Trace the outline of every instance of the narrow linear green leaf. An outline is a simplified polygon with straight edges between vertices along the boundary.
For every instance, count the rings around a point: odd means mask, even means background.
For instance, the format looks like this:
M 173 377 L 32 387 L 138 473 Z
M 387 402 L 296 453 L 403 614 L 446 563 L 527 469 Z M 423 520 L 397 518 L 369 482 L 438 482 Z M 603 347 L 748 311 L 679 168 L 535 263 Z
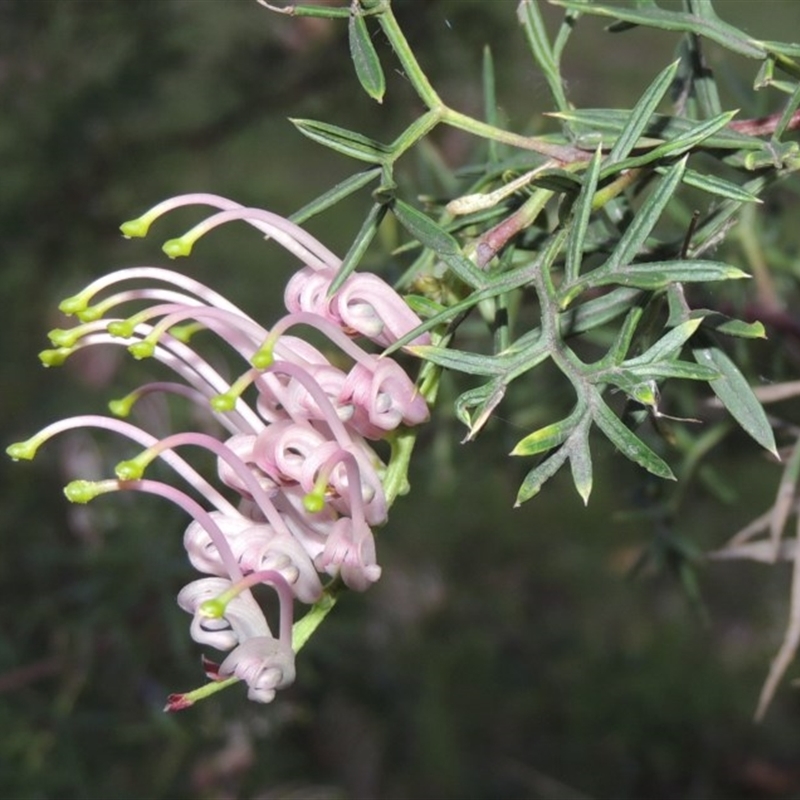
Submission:
M 583 186 L 574 206 L 573 219 L 569 235 L 566 259 L 565 272 L 567 283 L 571 283 L 578 278 L 584 250 L 585 237 L 592 211 L 592 202 L 597 186 L 602 156 L 602 150 L 598 147 L 584 174 Z
M 695 15 L 666 10 L 656 6 L 609 5 L 598 3 L 588 3 L 583 0 L 550 0 L 553 4 L 586 13 L 609 17 L 629 23 L 668 30 L 693 33 L 709 38 L 731 51 L 750 58 L 761 59 L 767 54 L 767 44 L 753 39 L 735 27 L 717 18 L 712 20 Z
M 626 373 L 631 377 L 641 380 L 648 379 L 664 379 L 671 378 L 695 380 L 710 382 L 720 377 L 720 373 L 714 368 L 694 363 L 682 361 L 665 361 L 656 362 L 625 368 Z
M 553 112 L 548 115 L 569 121 L 576 127 L 585 128 L 587 132 L 601 132 L 618 135 L 628 122 L 631 112 L 611 109 L 575 109 L 565 112 Z M 685 134 L 701 122 L 683 117 L 674 117 L 658 114 L 653 114 L 636 147 L 653 147 Z M 764 150 L 765 142 L 759 138 L 747 135 L 728 128 L 724 128 L 704 140 L 704 147 L 716 149 L 751 150 Z
M 795 112 L 800 104 L 800 83 L 793 88 L 789 102 L 785 105 L 772 137 L 775 141 L 779 141 L 785 132 Z
M 634 259 L 642 248 L 681 181 L 685 167 L 686 156 L 670 168 L 651 194 L 626 230 L 609 258 L 601 268 L 605 271 L 613 272 Z
M 761 41 L 757 43 L 770 53 L 778 54 L 800 59 L 800 44 L 772 41 Z
M 569 105 L 565 94 L 557 60 L 551 46 L 537 0 L 522 0 L 517 7 L 517 15 L 525 33 L 531 52 L 547 82 L 554 100 L 556 107 L 562 110 L 567 109 Z
M 364 17 L 358 13 L 350 13 L 348 29 L 351 57 L 360 83 L 369 96 L 381 104 L 385 91 L 385 80 L 380 61 L 371 39 Z
M 419 295 L 404 295 L 405 301 L 414 312 L 421 318 L 428 318 L 441 313 L 446 310 L 446 306 L 427 297 Z
M 697 228 L 694 233 L 692 251 L 697 253 L 699 248 L 707 249 L 721 240 L 736 222 L 736 215 L 741 207 L 741 201 L 725 199 L 721 202 L 715 212 L 710 215 L 708 219 Z M 774 180 L 774 175 L 771 179 L 762 175 L 747 182 L 741 187 L 750 193 L 759 194 Z
M 609 175 L 622 170 L 646 166 L 660 160 L 667 159 L 673 159 L 701 145 L 705 145 L 706 141 L 731 122 L 737 112 L 726 112 L 713 119 L 702 122 L 673 138 L 639 155 L 625 158 L 611 165 L 604 166 L 600 176 L 601 180 Z
M 716 116 L 722 112 L 722 107 L 716 82 L 712 72 L 708 67 L 702 49 L 700 37 L 692 34 L 687 34 L 682 39 L 680 46 L 682 68 L 678 78 L 684 82 L 685 87 L 682 91 L 689 95 L 689 103 L 696 105 L 699 109 L 700 115 L 706 118 Z M 702 11 L 696 6 L 694 10 L 702 16 Z
M 517 443 L 510 453 L 511 456 L 531 456 L 544 452 L 560 445 L 567 440 L 578 425 L 585 413 L 584 407 L 580 404 L 570 415 L 563 419 L 539 429 L 527 435 Z
M 750 386 L 736 365 L 719 346 L 713 346 L 693 348 L 693 354 L 699 364 L 715 368 L 722 376 L 710 384 L 711 388 L 728 411 L 744 430 L 759 444 L 777 457 L 777 451 L 773 432 L 761 403 L 757 399 Z
M 564 447 L 562 447 L 526 475 L 519 489 L 514 506 L 518 507 L 538 494 L 545 482 L 555 474 L 565 462 L 570 452 Z
M 341 287 L 345 281 L 355 269 L 375 236 L 387 210 L 386 204 L 376 203 L 371 208 L 350 248 L 342 261 L 337 273 L 328 290 L 328 297 L 332 297 Z
M 486 284 L 486 275 L 462 254 L 458 242 L 440 226 L 424 214 L 401 200 L 394 199 L 392 209 L 397 219 L 422 245 L 431 249 L 448 265 L 458 277 L 473 288 L 478 288 Z
M 605 403 L 597 392 L 591 407 L 593 419 L 600 429 L 622 454 L 642 467 L 652 474 L 665 479 L 676 479 L 668 465 L 625 425 L 621 421 Z
M 747 322 L 733 318 L 713 310 L 699 308 L 691 311 L 689 315 L 691 319 L 698 318 L 703 319 L 703 327 L 712 329 L 722 334 L 744 338 L 766 338 L 766 332 L 762 323 L 757 321 Z
M 384 163 L 391 155 L 391 150 L 386 146 L 361 134 L 333 125 L 318 121 L 303 119 L 289 119 L 301 133 L 316 142 L 350 157 L 371 163 Z
M 642 354 L 625 362 L 624 366 L 628 368 L 640 365 L 647 365 L 675 355 L 695 332 L 702 322 L 702 318 L 693 318 L 681 323 L 673 328 L 656 342 Z
M 488 376 L 498 376 L 507 372 L 508 367 L 506 362 L 493 356 L 446 348 L 429 345 L 413 345 L 405 348 L 410 352 L 418 357 L 436 364 L 445 368 L 468 374 Z M 547 350 L 543 347 L 540 361 L 547 357 Z
M 561 56 L 575 27 L 580 17 L 580 13 L 572 11 L 564 14 L 560 27 L 557 33 L 552 47 L 553 55 L 557 62 L 560 62 Z
M 510 453 L 511 456 L 532 456 L 552 449 L 563 443 L 572 430 L 565 425 L 566 419 L 533 432 L 519 441 Z
M 714 326 L 718 332 L 728 335 L 743 338 L 756 338 L 763 339 L 767 338 L 764 326 L 761 322 L 757 321 L 750 323 L 741 320 L 733 319 L 729 319 Z
M 366 185 L 381 175 L 381 168 L 375 167 L 357 173 L 344 180 L 297 211 L 288 218 L 292 221 L 299 224 L 326 210 Z
M 632 110 L 626 124 L 620 132 L 619 136 L 606 160 L 607 165 L 621 161 L 626 158 L 636 144 L 655 110 L 667 92 L 674 79 L 680 62 L 675 61 L 664 69 L 644 92 Z
M 757 203 L 763 203 L 760 198 L 736 184 L 713 175 L 700 173 L 688 168 L 683 175 L 683 183 L 711 194 L 740 202 Z M 663 168 L 657 167 L 656 171 L 662 173 Z
M 498 127 L 500 123 L 498 111 L 498 104 L 496 90 L 496 82 L 493 55 L 490 48 L 487 44 L 483 49 L 482 72 L 482 80 L 484 115 L 486 122 L 491 125 Z M 490 138 L 487 142 L 487 160 L 490 165 L 495 165 L 499 160 L 499 145 L 497 141 Z
M 631 308 L 622 324 L 619 328 L 612 344 L 598 365 L 617 365 L 623 361 L 629 350 L 635 333 L 643 314 L 643 310 L 642 306 L 638 304 L 634 304 Z
M 583 333 L 605 324 L 628 311 L 633 304 L 642 296 L 641 290 L 628 288 L 618 288 L 573 308 L 560 313 L 558 319 L 561 336 L 566 337 Z
M 706 282 L 749 278 L 748 274 L 737 268 L 724 263 L 698 260 L 651 262 L 641 264 L 630 264 L 609 275 L 601 274 L 595 279 L 593 274 L 587 278 L 587 284 L 593 287 L 614 284 L 646 289 L 655 289 L 662 288 L 673 282 Z
M 587 505 L 591 494 L 593 483 L 593 471 L 591 453 L 588 434 L 590 425 L 581 426 L 580 435 L 575 436 L 570 440 L 569 452 L 570 466 L 574 485 L 584 504 Z

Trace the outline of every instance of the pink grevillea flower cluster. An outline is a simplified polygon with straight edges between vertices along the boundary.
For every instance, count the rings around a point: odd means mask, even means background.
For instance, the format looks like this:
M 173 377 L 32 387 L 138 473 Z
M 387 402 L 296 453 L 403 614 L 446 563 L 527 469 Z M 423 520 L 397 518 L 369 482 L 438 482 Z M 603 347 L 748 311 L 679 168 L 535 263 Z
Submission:
M 149 383 L 109 405 L 116 416 L 86 415 L 62 420 L 7 450 L 13 458 L 32 458 L 39 446 L 56 434 L 75 428 L 100 428 L 116 432 L 144 448 L 138 455 L 117 465 L 114 479 L 72 482 L 65 490 L 71 501 L 84 502 L 107 492 L 132 491 L 159 495 L 178 505 L 193 518 L 183 538 L 190 562 L 205 576 L 182 588 L 177 603 L 192 616 L 191 635 L 198 642 L 228 653 L 220 665 L 205 660 L 206 673 L 218 683 L 245 681 L 250 699 L 266 703 L 295 677 L 292 635 L 295 601 L 312 605 L 323 596 L 323 578 L 338 578 L 350 589 L 364 590 L 380 577 L 372 528 L 387 519 L 387 501 L 381 478 L 386 467 L 368 442 L 385 438 L 400 426 L 416 426 L 428 418 L 427 404 L 398 362 L 363 349 L 358 337 L 385 347 L 415 329 L 421 322 L 392 288 L 376 275 L 353 272 L 334 294 L 329 290 L 342 262 L 304 230 L 280 216 L 208 194 L 192 194 L 168 200 L 121 228 L 126 236 L 144 236 L 155 219 L 175 208 L 188 205 L 211 206 L 218 211 L 181 237 L 163 246 L 169 256 L 187 255 L 198 238 L 224 222 L 244 220 L 297 256 L 304 266 L 292 277 L 285 291 L 286 314 L 268 330 L 210 288 L 177 272 L 155 267 L 126 268 L 102 277 L 60 305 L 62 311 L 81 320 L 75 327 L 50 332 L 54 348 L 40 354 L 45 365 L 58 365 L 74 352 L 98 344 L 122 344 L 137 358 L 153 357 L 182 379 Z M 208 409 L 226 433 L 222 439 L 200 432 L 179 432 L 160 440 L 124 419 L 139 398 L 155 392 L 177 394 Z M 202 327 L 223 340 L 246 363 L 240 375 L 230 382 L 190 345 L 191 336 Z M 258 582 L 274 587 L 280 603 L 279 631 L 275 636 L 250 590 Z M 196 447 L 214 454 L 221 488 L 208 481 L 176 451 Z M 148 464 L 160 457 L 204 502 L 175 486 L 143 477 Z M 337 355 L 334 362 L 319 349 L 288 331 L 309 326 L 323 335 Z M 170 696 L 168 710 L 189 706 L 204 691 Z M 112 316 L 131 303 L 138 309 L 127 316 Z M 424 344 L 429 338 L 422 333 L 413 343 Z

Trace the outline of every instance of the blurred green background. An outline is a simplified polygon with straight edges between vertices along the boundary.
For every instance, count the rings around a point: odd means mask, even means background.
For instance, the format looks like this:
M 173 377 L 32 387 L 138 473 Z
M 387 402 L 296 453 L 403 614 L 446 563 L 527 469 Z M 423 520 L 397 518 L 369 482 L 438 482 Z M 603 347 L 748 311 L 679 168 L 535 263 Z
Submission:
M 595 452 L 599 478 L 589 508 L 583 510 L 567 479 L 555 479 L 534 502 L 512 511 L 517 484 L 527 468 L 504 455 L 522 434 L 504 408 L 479 442 L 460 446 L 463 430 L 443 403 L 418 448 L 410 496 L 400 499 L 378 541 L 385 576 L 369 594 L 347 596 L 298 658 L 298 683 L 268 707 L 249 704 L 238 687 L 174 716 L 161 713 L 167 693 L 200 684 L 199 650 L 188 637 L 188 619 L 174 604 L 178 589 L 194 577 L 181 548 L 185 518 L 154 498 L 116 496 L 83 508 L 69 507 L 60 490 L 68 480 L 97 468 L 107 474 L 125 447 L 102 435 L 65 437 L 45 448 L 33 464 L 0 462 L 0 598 L 0 797 L 27 798 L 605 798 L 800 798 L 800 698 L 786 682 L 763 726 L 750 724 L 758 692 L 786 622 L 787 568 L 713 563 L 698 570 L 703 607 L 694 604 L 669 566 L 676 541 L 711 549 L 770 505 L 779 473 L 743 437 L 729 440 L 711 457 L 734 494 L 728 504 L 691 489 L 678 520 L 649 515 L 664 490 L 607 448 Z M 101 411 L 148 370 L 115 351 L 72 360 L 65 369 L 45 371 L 36 359 L 48 329 L 66 324 L 55 308 L 59 300 L 114 267 L 165 263 L 159 245 L 200 217 L 175 213 L 142 241 L 123 241 L 117 226 L 166 196 L 206 190 L 287 215 L 353 171 L 355 165 L 299 136 L 287 117 L 321 118 L 388 141 L 419 113 L 418 102 L 382 50 L 390 88 L 383 108 L 361 93 L 348 60 L 345 24 L 272 15 L 252 0 L 1 0 L 0 5 L 0 294 L 5 324 L 0 343 L 1 441 L 18 441 L 61 415 Z M 548 91 L 527 52 L 511 0 L 396 0 L 396 13 L 432 82 L 453 106 L 479 115 L 481 47 L 489 43 L 496 55 L 501 109 L 515 130 L 547 130 Z M 566 54 L 568 88 L 576 105 L 626 106 L 671 58 L 677 36 L 641 30 L 611 37 L 598 19 L 584 19 Z M 229 226 L 204 240 L 180 265 L 265 321 L 277 314 L 292 261 L 245 226 Z M 717 1 L 719 14 L 765 39 L 800 39 L 800 3 Z M 346 250 L 370 201 L 366 194 L 313 221 L 309 228 L 339 254 Z M 752 116 L 775 108 L 776 97 L 750 97 L 753 64 L 719 61 L 712 47 L 731 105 Z M 407 196 L 442 191 L 426 160 L 410 154 L 401 172 Z M 473 143 L 459 132 L 436 130 L 430 144 L 455 169 L 469 157 Z M 661 554 L 667 566 L 630 579 L 630 567 L 645 553 Z M 531 414 L 544 413 L 553 392 L 542 379 L 530 388 Z M 401 265 L 376 248 L 365 264 L 392 278 Z M 466 388 L 447 378 L 445 400 Z

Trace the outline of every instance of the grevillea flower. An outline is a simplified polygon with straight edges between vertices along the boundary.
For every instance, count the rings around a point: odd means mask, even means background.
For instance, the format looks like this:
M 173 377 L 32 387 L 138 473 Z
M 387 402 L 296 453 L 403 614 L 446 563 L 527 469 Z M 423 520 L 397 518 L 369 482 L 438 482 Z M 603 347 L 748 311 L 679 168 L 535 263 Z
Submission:
M 250 699 L 266 703 L 295 677 L 292 635 L 294 603 L 314 604 L 324 595 L 323 578 L 334 577 L 356 591 L 367 589 L 380 575 L 372 527 L 386 522 L 388 505 L 381 479 L 386 467 L 370 444 L 400 427 L 418 425 L 428 419 L 428 406 L 398 362 L 364 348 L 356 339 L 366 339 L 383 348 L 415 329 L 421 322 L 396 292 L 375 274 L 351 274 L 335 294 L 329 290 L 342 262 L 307 232 L 282 217 L 210 194 L 191 194 L 165 201 L 121 228 L 126 236 L 144 236 L 158 216 L 184 205 L 209 205 L 217 211 L 183 236 L 164 244 L 168 256 L 188 255 L 196 239 L 223 223 L 242 219 L 293 253 L 303 264 L 285 289 L 286 315 L 268 329 L 208 287 L 180 273 L 156 267 L 132 267 L 103 276 L 60 305 L 61 311 L 80 320 L 74 327 L 49 333 L 54 348 L 39 354 L 45 366 L 58 365 L 76 351 L 95 345 L 125 345 L 136 359 L 153 358 L 172 370 L 180 380 L 149 382 L 109 405 L 114 416 L 84 415 L 55 422 L 30 439 L 7 448 L 11 457 L 31 459 L 42 444 L 57 434 L 77 428 L 99 428 L 114 431 L 145 449 L 116 467 L 116 478 L 99 481 L 74 480 L 64 491 L 72 502 L 86 502 L 103 493 L 133 491 L 159 495 L 181 507 L 192 518 L 183 539 L 191 564 L 207 576 L 188 584 L 178 595 L 179 606 L 193 616 L 189 632 L 197 642 L 227 653 L 220 665 L 205 659 L 206 672 L 214 682 L 245 681 Z M 200 432 L 180 432 L 159 439 L 123 419 L 141 397 L 153 393 L 174 393 L 203 408 L 218 421 L 223 437 Z M 228 381 L 191 346 L 191 335 L 200 328 L 216 333 L 242 362 L 241 375 Z M 257 582 L 272 586 L 280 601 L 280 628 L 275 635 L 250 590 Z M 219 486 L 199 473 L 183 455 L 190 448 L 208 451 L 216 458 Z M 315 327 L 338 353 L 335 365 L 324 353 L 289 331 L 298 326 Z M 188 490 L 143 477 L 148 465 L 158 458 L 168 463 Z M 167 709 L 185 708 L 208 691 L 170 695 Z M 428 334 L 420 334 L 412 343 L 427 344 Z

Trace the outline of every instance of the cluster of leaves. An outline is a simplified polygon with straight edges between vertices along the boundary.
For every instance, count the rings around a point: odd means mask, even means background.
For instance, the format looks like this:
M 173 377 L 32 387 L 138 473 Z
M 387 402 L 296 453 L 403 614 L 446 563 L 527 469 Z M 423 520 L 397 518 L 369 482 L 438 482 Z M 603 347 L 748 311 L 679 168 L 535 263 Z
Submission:
M 665 414 L 660 404 L 663 384 L 669 379 L 707 383 L 721 405 L 758 444 L 777 456 L 773 427 L 741 367 L 726 352 L 726 338 L 764 338 L 762 323 L 741 321 L 708 303 L 706 287 L 750 277 L 740 267 L 708 257 L 778 180 L 800 168 L 800 148 L 791 136 L 800 123 L 800 45 L 756 40 L 717 17 L 710 0 L 684 0 L 683 11 L 661 9 L 654 1 L 617 5 L 570 0 L 553 0 L 565 13 L 554 38 L 548 35 L 537 0 L 521 0 L 517 16 L 533 57 L 549 86 L 558 131 L 537 138 L 508 131 L 498 121 L 492 57 L 487 50 L 484 61 L 485 120 L 468 117 L 444 103 L 424 74 L 401 31 L 388 0 L 354 0 L 349 7 L 268 5 L 275 12 L 347 19 L 352 60 L 363 91 L 380 104 L 386 91 L 384 72 L 370 29 L 379 26 L 426 111 L 389 145 L 327 122 L 296 119 L 293 124 L 308 138 L 369 165 L 294 215 L 299 222 L 375 182 L 373 205 L 343 262 L 334 290 L 357 266 L 389 212 L 412 238 L 404 250 L 418 253 L 401 281 L 411 303 L 435 337 L 435 345 L 411 348 L 425 361 L 424 385 L 431 398 L 441 369 L 477 376 L 480 382 L 457 397 L 454 413 L 468 428 L 467 440 L 479 434 L 513 382 L 532 381 L 534 370 L 549 361 L 572 388 L 572 409 L 561 419 L 531 431 L 514 446 L 512 456 L 538 457 L 518 489 L 517 504 L 530 500 L 567 461 L 579 496 L 587 503 L 594 483 L 589 434 L 598 430 L 621 453 L 660 479 L 676 477 L 659 450 L 669 445 Z M 561 57 L 576 25 L 586 13 L 612 18 L 611 31 L 647 26 L 681 33 L 676 60 L 657 74 L 630 111 L 577 108 L 569 101 L 561 71 Z M 397 160 L 438 125 L 455 126 L 489 142 L 466 169 L 461 194 L 430 202 L 423 210 L 400 197 L 394 170 Z M 704 55 L 706 41 L 757 63 L 754 89 L 773 88 L 787 99 L 773 116 L 759 120 L 733 120 L 737 112 L 723 110 L 717 83 Z M 800 547 L 781 545 L 780 536 L 794 499 L 800 449 L 796 446 L 784 479 L 780 509 L 773 516 L 769 558 L 800 558 Z M 795 591 L 794 634 L 761 699 L 761 715 L 800 638 L 800 591 Z M 453 345 L 463 321 L 478 315 L 486 322 L 484 341 L 468 349 Z M 738 538 L 725 554 L 751 557 Z M 651 443 L 638 429 L 649 419 Z

